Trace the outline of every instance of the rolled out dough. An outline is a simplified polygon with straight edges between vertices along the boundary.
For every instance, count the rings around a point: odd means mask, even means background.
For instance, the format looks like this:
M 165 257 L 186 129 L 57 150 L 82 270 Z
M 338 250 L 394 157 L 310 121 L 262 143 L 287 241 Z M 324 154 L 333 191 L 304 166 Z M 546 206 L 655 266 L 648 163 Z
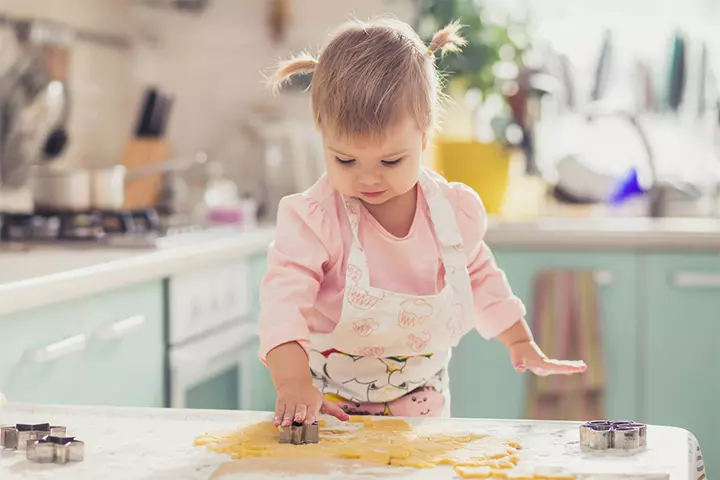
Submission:
M 474 433 L 447 433 L 421 431 L 402 419 L 376 419 L 372 417 L 352 417 L 349 423 L 329 427 L 320 423 L 320 444 L 299 445 L 279 444 L 279 430 L 269 422 L 263 422 L 243 427 L 229 434 L 220 436 L 207 433 L 197 438 L 195 444 L 230 456 L 235 459 L 258 457 L 331 459 L 353 459 L 393 467 L 433 468 L 438 465 L 451 465 L 462 478 L 524 478 L 516 468 L 520 461 L 519 452 L 521 447 L 519 439 L 497 437 Z

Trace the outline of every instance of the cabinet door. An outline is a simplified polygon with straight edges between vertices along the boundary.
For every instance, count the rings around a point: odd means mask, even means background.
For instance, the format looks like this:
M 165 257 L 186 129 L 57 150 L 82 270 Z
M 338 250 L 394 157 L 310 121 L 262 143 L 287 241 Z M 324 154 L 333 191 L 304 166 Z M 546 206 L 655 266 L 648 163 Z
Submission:
M 636 256 L 630 253 L 519 251 L 495 249 L 494 253 L 498 264 L 505 272 L 513 291 L 526 305 L 529 319 L 533 314 L 534 286 L 535 275 L 544 269 L 595 270 L 607 280 L 600 286 L 603 348 L 605 353 L 608 380 L 605 395 L 607 415 L 612 418 L 637 418 L 639 405 L 637 351 Z M 498 341 L 485 342 L 476 332 L 470 332 L 453 352 L 450 370 L 453 417 L 520 418 L 524 415 L 526 386 L 529 374 L 517 374 L 510 363 L 507 349 Z
M 720 356 L 717 349 L 720 336 L 720 255 L 665 255 L 656 254 L 643 256 L 642 282 L 646 285 L 646 319 L 643 325 L 646 342 L 644 360 L 644 420 L 654 424 L 682 427 L 694 433 L 703 449 L 708 478 L 720 478 L 720 415 L 717 410 L 720 403 Z
M 84 401 L 84 352 L 87 342 L 83 322 L 82 311 L 78 302 L 67 302 L 30 311 L 0 317 L 0 389 L 10 401 L 47 404 L 78 404 Z
M 161 407 L 165 405 L 164 295 L 162 282 L 154 282 L 90 297 L 83 301 L 84 315 L 86 319 L 86 331 L 89 339 L 86 354 L 86 378 L 84 403 L 98 405 Z

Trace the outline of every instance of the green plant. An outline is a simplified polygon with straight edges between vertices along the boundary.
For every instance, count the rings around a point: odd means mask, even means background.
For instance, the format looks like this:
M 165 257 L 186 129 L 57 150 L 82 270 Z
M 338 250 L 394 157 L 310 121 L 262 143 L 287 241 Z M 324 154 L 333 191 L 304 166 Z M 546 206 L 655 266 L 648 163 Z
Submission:
M 522 36 L 518 25 L 506 25 L 490 21 L 486 13 L 486 8 L 481 0 L 412 0 L 416 8 L 415 29 L 425 41 L 429 42 L 434 32 L 451 22 L 457 20 L 463 25 L 462 34 L 468 42 L 460 55 L 448 54 L 437 59 L 438 67 L 466 89 L 478 89 L 484 97 L 497 90 L 494 67 L 500 60 L 520 63 L 521 54 L 525 46 L 521 44 Z

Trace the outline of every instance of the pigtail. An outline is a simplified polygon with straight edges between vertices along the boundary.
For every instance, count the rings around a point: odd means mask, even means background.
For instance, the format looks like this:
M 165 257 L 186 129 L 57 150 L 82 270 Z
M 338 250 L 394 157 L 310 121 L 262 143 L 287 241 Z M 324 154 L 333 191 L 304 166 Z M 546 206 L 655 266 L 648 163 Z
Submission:
M 454 21 L 435 33 L 428 47 L 428 50 L 431 56 L 434 56 L 437 51 L 440 50 L 442 56 L 443 55 L 449 52 L 459 52 L 463 46 L 467 44 L 467 41 L 459 33 L 462 27 L 458 21 Z
M 307 52 L 304 52 L 299 55 L 279 63 L 272 74 L 267 79 L 269 86 L 275 91 L 279 90 L 284 85 L 291 82 L 292 76 L 300 74 L 313 72 L 317 65 L 317 60 Z

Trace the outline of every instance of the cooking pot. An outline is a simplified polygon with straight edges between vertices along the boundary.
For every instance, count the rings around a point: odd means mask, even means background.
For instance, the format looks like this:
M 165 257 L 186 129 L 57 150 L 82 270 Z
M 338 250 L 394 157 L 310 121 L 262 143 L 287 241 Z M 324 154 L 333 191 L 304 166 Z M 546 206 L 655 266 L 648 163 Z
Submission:
M 191 158 L 184 158 L 172 160 L 159 164 L 138 168 L 128 172 L 125 166 L 119 165 L 104 168 L 90 169 L 59 169 L 46 166 L 37 166 L 33 176 L 32 190 L 34 207 L 36 211 L 82 212 L 95 210 L 114 211 L 123 209 L 125 187 L 126 183 L 153 173 L 185 170 L 196 164 L 201 164 L 207 162 L 207 155 L 202 152 Z

